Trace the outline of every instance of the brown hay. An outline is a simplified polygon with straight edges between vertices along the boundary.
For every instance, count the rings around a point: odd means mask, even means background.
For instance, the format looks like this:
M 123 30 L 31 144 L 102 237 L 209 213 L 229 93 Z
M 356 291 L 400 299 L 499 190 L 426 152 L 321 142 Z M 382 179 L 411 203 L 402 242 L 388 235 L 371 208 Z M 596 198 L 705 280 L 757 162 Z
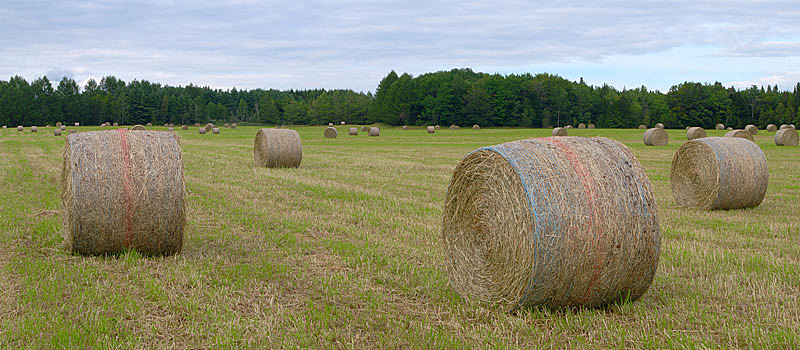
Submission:
M 460 126 L 454 124 L 449 127 L 452 130 L 459 130 L 460 128 Z
M 358 133 L 358 128 L 354 127 L 350 127 L 349 130 L 349 135 L 357 135 Z
M 144 126 L 140 125 L 137 124 L 132 127 L 131 130 L 136 131 L 144 131 L 147 129 Z
M 327 127 L 324 131 L 324 137 L 327 138 L 335 138 L 338 136 L 338 132 L 336 128 L 332 127 Z
M 539 305 L 550 307 L 575 306 L 595 307 L 624 300 L 636 300 L 647 290 L 657 269 L 660 249 L 660 232 L 657 207 L 650 182 L 640 164 L 627 147 L 616 141 L 604 138 L 559 137 L 524 140 L 479 149 L 471 153 L 456 167 L 446 195 L 442 235 L 446 253 L 445 266 L 451 285 L 460 293 L 508 310 Z
M 152 123 L 150 122 L 149 122 L 145 125 L 148 127 L 152 127 Z
M 770 132 L 776 132 L 778 129 L 776 125 L 774 124 L 768 124 L 766 128 L 767 131 Z
M 736 129 L 738 130 L 732 130 L 727 132 L 724 136 L 725 137 L 734 138 L 732 137 L 739 138 L 743 138 L 747 139 L 751 141 L 754 141 L 753 136 L 751 133 L 741 129 Z
M 436 126 L 435 124 L 435 130 L 440 130 L 441 128 L 441 126 L 437 124 Z
M 691 127 L 687 129 L 687 139 L 690 140 L 706 137 L 706 133 L 704 129 L 701 127 Z
M 644 134 L 643 139 L 644 144 L 650 146 L 666 146 L 669 141 L 668 135 L 664 129 L 655 127 L 656 128 L 651 128 L 647 130 Z
M 595 129 L 595 125 L 590 123 L 588 126 L 588 129 Z
M 60 122 L 56 122 L 55 126 L 60 128 L 62 125 L 62 123 Z
M 763 152 L 755 143 L 732 137 L 708 137 L 686 142 L 679 149 L 674 156 L 671 169 L 670 181 L 674 198 L 678 205 L 688 207 L 695 207 L 709 210 L 746 208 L 758 206 L 763 200 L 768 184 L 768 173 L 767 162 Z
M 205 132 L 211 132 L 214 127 L 214 124 L 210 123 L 209 123 L 204 126 L 205 130 Z
M 775 144 L 779 146 L 798 146 L 798 133 L 795 129 L 791 128 L 788 128 L 777 131 L 774 140 Z
M 181 130 L 188 130 L 189 126 L 187 125 L 182 125 Z
M 198 128 L 199 135 L 200 134 L 206 134 L 206 129 L 205 127 L 202 127 Z
M 215 127 L 213 128 L 212 129 L 212 133 L 215 134 L 220 134 L 220 129 L 219 127 Z
M 724 130 L 725 128 L 724 124 L 718 123 L 720 124 L 716 124 L 715 129 L 718 130 Z
M 86 132 L 67 136 L 65 147 L 61 180 L 62 200 L 65 216 L 65 233 L 67 242 L 73 252 L 92 255 L 115 254 L 132 248 L 145 255 L 169 255 L 181 252 L 185 222 L 184 181 L 180 146 L 172 134 L 154 131 L 130 132 L 124 128 L 119 130 Z
M 54 131 L 54 136 L 61 136 L 62 134 L 62 130 L 59 128 L 55 128 Z
M 31 126 L 30 131 L 31 129 L 31 133 L 35 133 L 38 132 L 38 127 L 36 126 Z
M 578 129 L 584 129 L 586 128 L 586 124 L 584 123 L 579 123 L 578 125 Z
M 199 123 L 195 123 L 194 125 L 195 127 L 199 127 L 202 125 Z
M 755 125 L 749 124 L 751 125 L 747 125 L 744 130 L 748 132 L 752 135 L 756 135 L 758 133 L 758 129 Z
M 473 130 L 477 130 L 481 128 L 480 127 L 478 124 L 474 124 L 472 127 Z
M 567 129 L 562 127 L 557 127 L 552 130 L 552 136 L 567 136 L 568 134 Z
M 295 130 L 287 129 L 269 129 L 265 128 L 258 131 L 255 139 L 254 150 L 255 167 L 283 168 L 298 168 L 302 159 L 302 144 L 300 136 Z
M 794 129 L 794 125 L 792 124 L 782 124 L 780 127 L 781 131 L 783 129 L 791 128 Z
M 235 129 L 237 128 L 237 124 L 236 123 L 232 123 L 234 124 L 231 124 L 231 129 Z
M 433 126 L 427 126 L 426 130 L 428 134 L 429 133 L 435 133 L 435 127 Z
M 663 123 L 657 123 L 656 125 L 655 123 L 655 128 L 665 129 L 663 128 L 665 128 Z
M 377 127 L 370 127 L 368 132 L 368 136 L 379 136 L 380 132 L 380 129 Z
M 369 131 L 369 127 L 367 126 L 362 126 L 361 131 L 362 132 L 367 132 Z
M 639 125 L 639 127 L 637 128 L 642 129 L 646 129 L 648 128 L 644 125 Z

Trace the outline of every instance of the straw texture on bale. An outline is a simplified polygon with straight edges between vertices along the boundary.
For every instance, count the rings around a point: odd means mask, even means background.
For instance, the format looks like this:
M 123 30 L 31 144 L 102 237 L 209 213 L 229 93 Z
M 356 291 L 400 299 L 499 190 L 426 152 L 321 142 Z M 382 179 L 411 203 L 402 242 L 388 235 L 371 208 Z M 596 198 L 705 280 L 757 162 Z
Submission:
M 354 127 L 350 127 L 349 130 L 349 135 L 357 135 L 358 133 L 358 128 Z
M 789 125 L 791 124 L 782 124 L 780 127 L 781 131 L 783 129 L 791 128 L 794 129 L 794 125 L 793 124 Z
M 188 130 L 188 125 L 182 125 L 181 129 L 184 130 Z
M 365 126 L 362 126 L 361 131 L 362 132 L 367 132 L 369 131 L 369 127 Z
M 66 130 L 66 126 L 64 125 L 62 125 L 59 127 L 61 131 Z
M 595 125 L 590 123 L 588 126 L 589 129 L 594 129 L 595 127 Z
M 579 123 L 578 125 L 578 129 L 584 129 L 586 128 L 586 124 L 584 123 Z
M 798 146 L 798 133 L 795 129 L 791 128 L 786 128 L 788 129 L 783 129 L 778 131 L 775 136 L 774 139 L 775 144 L 781 146 Z
M 232 123 L 234 124 L 231 124 L 231 129 L 235 129 L 237 128 L 237 124 L 236 123 Z
M 115 127 L 118 127 L 119 125 L 119 124 L 115 122 L 116 123 L 111 124 Z
M 663 123 L 657 123 L 656 125 L 655 123 L 655 128 L 665 129 L 664 128 L 664 127 Z
M 368 132 L 368 136 L 379 136 L 380 132 L 380 129 L 377 127 L 370 127 Z
M 562 127 L 557 127 L 552 130 L 552 136 L 567 136 L 568 134 L 567 129 Z
M 209 123 L 204 126 L 205 132 L 211 132 L 214 127 L 215 126 L 211 123 Z
M 62 200 L 65 216 L 65 239 L 73 252 L 91 255 L 114 254 L 133 248 L 144 255 L 169 255 L 181 252 L 185 222 L 184 180 L 180 146 L 172 134 L 154 131 L 132 132 L 125 129 L 87 132 L 67 136 L 65 147 L 61 180 Z
M 54 131 L 54 136 L 61 136 L 62 134 L 62 130 L 59 128 L 55 128 Z
M 199 134 L 205 134 L 206 132 L 206 128 L 202 127 L 201 126 L 198 130 Z
M 747 139 L 751 141 L 754 141 L 753 136 L 754 135 L 749 132 L 741 129 L 736 129 L 738 130 L 731 130 L 727 132 L 724 136 L 724 137 L 735 138 L 743 138 Z
M 766 128 L 767 131 L 770 132 L 776 132 L 778 129 L 776 125 L 774 124 L 768 124 Z
M 220 134 L 220 130 L 219 127 L 215 127 L 213 128 L 212 129 L 212 133 L 215 134 Z
M 480 127 L 478 124 L 474 124 L 472 127 L 472 129 L 476 130 L 481 128 Z
M 644 125 L 639 125 L 639 127 L 637 128 L 642 129 L 646 129 L 648 128 Z
M 62 123 L 60 122 L 56 122 L 55 126 L 57 127 L 61 127 L 62 125 Z
M 623 300 L 636 300 L 647 290 L 657 269 L 660 247 L 660 232 L 657 207 L 650 182 L 640 164 L 629 149 L 620 143 L 606 138 L 554 137 L 519 141 L 477 149 L 471 153 L 456 167 L 446 195 L 442 235 L 446 252 L 445 267 L 451 284 L 458 293 L 513 311 L 519 308 L 541 305 L 549 307 L 575 306 L 596 307 Z
M 22 132 L 24 129 L 24 127 L 22 126 L 18 126 L 17 129 L 17 131 Z
M 338 136 L 338 132 L 336 128 L 332 127 L 327 127 L 324 132 L 324 137 L 327 138 L 335 138 Z
M 295 130 L 287 129 L 265 129 L 258 130 L 255 140 L 254 151 L 255 166 L 259 167 L 280 168 L 298 168 L 302 159 L 302 144 L 300 136 Z
M 751 125 L 747 125 L 744 130 L 748 132 L 752 135 L 756 135 L 758 133 L 758 129 L 755 125 L 749 124 Z
M 440 130 L 441 128 L 441 126 L 437 124 L 436 126 L 435 124 L 435 130 Z
M 31 126 L 31 128 L 30 128 L 32 133 L 38 132 L 38 127 L 36 126 Z
M 645 145 L 652 146 L 664 146 L 668 144 L 669 140 L 668 134 L 666 132 L 663 128 L 659 128 L 651 128 L 646 130 L 643 137 L 643 141 Z
M 449 127 L 452 130 L 458 130 L 461 128 L 457 125 L 454 124 Z
M 715 129 L 718 130 L 724 130 L 725 128 L 724 124 L 716 124 Z
M 701 127 L 690 127 L 687 131 L 687 139 L 690 140 L 706 137 L 706 133 L 705 130 Z
M 134 125 L 131 129 L 131 130 L 136 131 L 144 131 L 147 129 L 144 126 L 140 125 Z
M 429 133 L 435 133 L 435 127 L 433 126 L 427 126 L 426 130 L 428 134 Z
M 674 198 L 679 206 L 694 207 L 708 210 L 745 208 L 758 206 L 763 200 L 768 184 L 768 170 L 765 155 L 755 143 L 740 138 L 722 137 L 708 137 L 685 142 L 674 155 L 671 168 L 670 181 Z

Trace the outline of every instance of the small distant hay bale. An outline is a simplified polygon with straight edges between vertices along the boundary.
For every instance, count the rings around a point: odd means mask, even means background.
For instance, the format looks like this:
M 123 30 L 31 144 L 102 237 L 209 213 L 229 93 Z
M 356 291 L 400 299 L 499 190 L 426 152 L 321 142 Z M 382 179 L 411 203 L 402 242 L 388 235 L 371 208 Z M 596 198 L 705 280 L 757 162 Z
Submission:
M 655 129 L 656 128 L 664 129 L 665 128 L 663 123 L 656 123 L 655 125 Z
M 131 249 L 147 256 L 176 254 L 181 251 L 185 224 L 185 199 L 184 178 L 180 146 L 172 134 L 154 131 L 130 132 L 125 129 L 86 132 L 66 137 L 61 180 L 62 200 L 65 216 L 66 241 L 73 252 L 90 255 L 116 254 Z
M 687 131 L 687 139 L 690 140 L 706 137 L 706 133 L 705 130 L 701 127 L 690 127 Z
M 592 123 L 588 124 L 588 129 L 594 129 L 597 127 L 593 124 Z
M 164 123 L 163 125 L 164 127 L 168 127 L 169 126 L 168 123 Z
M 302 159 L 302 144 L 300 136 L 295 130 L 287 129 L 269 129 L 265 128 L 258 131 L 255 139 L 254 148 L 254 158 L 256 167 L 282 168 L 298 168 Z
M 174 132 L 175 128 L 170 126 L 169 128 L 168 126 L 168 131 L 170 132 Z
M 437 124 L 436 126 L 435 124 L 435 130 L 440 130 L 441 128 L 441 126 Z
M 798 146 L 798 133 L 795 129 L 791 128 L 788 128 L 777 131 L 774 140 L 775 144 L 779 146 Z
M 147 129 L 144 126 L 140 125 L 136 124 L 138 125 L 134 125 L 131 129 L 133 131 L 144 131 Z
M 768 170 L 765 155 L 757 145 L 741 138 L 723 137 L 708 137 L 685 142 L 674 155 L 671 168 L 670 181 L 674 198 L 678 205 L 686 207 L 695 207 L 709 210 L 746 208 L 758 206 L 763 200 L 768 184 Z
M 331 122 L 329 122 L 328 125 L 329 127 L 333 127 L 335 125 Z
M 64 125 L 62 125 L 58 128 L 63 131 L 66 130 L 66 126 Z
M 345 121 L 341 121 L 340 124 L 341 125 L 346 125 Z
M 3 125 L 2 128 L 3 129 L 7 129 L 7 125 Z
M 210 123 L 209 123 L 205 125 L 205 128 L 204 126 L 206 132 L 211 132 L 214 127 L 214 124 Z
M 24 129 L 24 127 L 20 125 L 20 126 L 17 127 L 17 131 L 20 132 L 22 132 Z
M 112 124 L 114 128 L 115 127 L 118 127 L 120 125 L 116 122 Z
M 152 127 L 152 123 L 151 122 L 147 122 L 149 123 L 146 123 L 147 128 L 148 127 Z
M 571 125 L 568 125 L 564 127 L 566 129 L 570 129 L 574 127 L 570 124 Z
M 200 134 L 206 134 L 206 129 L 205 127 L 202 127 L 198 128 L 199 135 Z
M 215 126 L 216 127 L 212 128 L 212 133 L 215 134 L 220 134 L 220 128 Z
M 509 311 L 535 306 L 558 307 L 597 307 L 621 301 L 635 301 L 649 289 L 657 269 L 660 249 L 660 230 L 657 205 L 650 181 L 638 160 L 626 146 L 614 140 L 596 137 L 551 137 L 518 141 L 477 149 L 465 157 L 455 169 L 447 191 L 443 216 L 442 238 L 445 249 L 444 265 L 450 284 L 458 293 Z
M 435 133 L 435 127 L 433 126 L 427 126 L 426 129 L 427 133 Z
M 579 123 L 578 125 L 578 129 L 586 129 L 586 124 L 584 123 Z
M 460 128 L 460 126 L 453 124 L 449 127 L 452 130 L 459 130 Z
M 733 138 L 743 138 L 747 139 L 751 141 L 754 141 L 753 136 L 754 135 L 745 130 L 741 129 L 735 129 L 737 130 L 732 130 L 727 132 L 724 136 L 724 137 Z
M 222 125 L 226 128 L 229 128 L 230 126 L 230 124 L 228 123 L 224 123 L 224 125 Z
M 331 126 L 332 127 L 327 127 L 324 132 L 324 137 L 327 138 L 336 138 L 338 135 L 338 130 L 335 128 Z
M 368 132 L 368 136 L 379 136 L 380 132 L 380 129 L 377 127 L 370 127 Z
M 552 136 L 567 136 L 568 134 L 567 129 L 562 127 L 557 127 L 552 130 Z
M 199 123 L 195 123 L 194 125 L 195 127 L 199 127 L 202 125 Z
M 480 127 L 478 124 L 474 124 L 472 127 L 473 130 L 477 130 L 481 128 Z
M 725 129 L 729 131 L 732 130 L 734 129 L 731 127 L 728 127 Z
M 60 122 L 56 122 L 55 126 L 57 127 L 61 127 L 62 125 L 62 123 Z
M 644 144 L 650 146 L 665 146 L 668 144 L 669 140 L 668 134 L 666 132 L 663 128 L 654 127 L 649 129 L 644 133 L 643 140 Z
M 61 136 L 62 134 L 62 130 L 60 128 L 56 128 L 52 131 L 54 131 L 54 136 Z
M 78 133 L 77 130 L 71 129 L 68 131 L 68 135 L 76 134 Z
M 768 124 L 766 128 L 767 131 L 770 132 L 776 132 L 778 129 L 776 125 L 774 124 Z
M 752 135 L 756 135 L 758 133 L 758 129 L 755 125 L 749 124 L 751 125 L 747 125 L 744 130 L 748 132 Z
M 408 130 L 408 126 L 406 125 L 405 124 L 402 128 L 402 130 Z
M 646 129 L 648 128 L 644 125 L 640 125 L 639 124 L 638 129 Z
M 231 124 L 231 129 L 235 129 L 237 128 L 237 124 L 236 123 L 232 123 L 234 124 Z
M 186 125 L 182 125 L 181 130 L 188 130 L 188 127 L 190 126 Z
M 718 123 L 717 125 L 716 123 L 715 129 L 718 130 L 725 130 L 725 128 L 724 124 Z
M 34 133 L 38 132 L 38 127 L 36 126 L 31 126 L 30 131 L 32 132 L 30 133 Z
M 362 132 L 367 132 L 369 131 L 369 127 L 367 126 L 362 126 L 361 131 Z
M 354 127 L 350 127 L 349 130 L 349 135 L 357 135 L 358 133 L 358 128 Z
M 80 123 L 79 122 L 75 122 L 74 125 L 75 127 L 79 127 L 80 125 Z

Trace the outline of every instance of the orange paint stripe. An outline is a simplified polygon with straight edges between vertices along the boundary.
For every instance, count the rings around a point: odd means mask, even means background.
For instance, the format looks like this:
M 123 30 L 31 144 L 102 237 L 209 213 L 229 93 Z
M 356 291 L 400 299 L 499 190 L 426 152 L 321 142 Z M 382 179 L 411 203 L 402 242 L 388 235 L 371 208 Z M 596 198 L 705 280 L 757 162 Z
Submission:
M 127 140 L 127 129 L 119 129 L 118 132 L 120 136 L 121 153 L 123 164 L 123 197 L 125 208 L 125 218 L 124 222 L 125 238 L 125 248 L 127 249 L 131 248 L 133 235 L 132 218 L 133 211 L 132 196 L 131 169 L 129 147 Z

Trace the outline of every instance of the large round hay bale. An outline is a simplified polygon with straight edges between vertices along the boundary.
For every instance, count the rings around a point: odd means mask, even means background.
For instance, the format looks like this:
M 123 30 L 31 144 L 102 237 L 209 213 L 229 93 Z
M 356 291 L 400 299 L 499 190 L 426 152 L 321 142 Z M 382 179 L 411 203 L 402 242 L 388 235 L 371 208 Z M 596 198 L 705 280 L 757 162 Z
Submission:
M 332 127 L 327 127 L 324 132 L 324 137 L 327 138 L 335 138 L 338 136 L 338 132 L 336 128 Z
M 209 123 L 204 126 L 205 130 L 205 132 L 211 132 L 214 127 L 214 124 L 210 123 Z
M 452 130 L 459 130 L 460 128 L 460 126 L 453 124 L 449 127 Z
M 358 128 L 354 127 L 350 127 L 349 130 L 349 135 L 357 135 L 358 133 Z
M 584 123 L 579 123 L 578 125 L 578 129 L 584 129 L 586 128 L 586 124 Z
M 767 131 L 770 132 L 776 132 L 778 130 L 776 125 L 774 124 L 768 124 L 766 128 Z
M 265 128 L 258 131 L 255 139 L 254 152 L 255 166 L 259 167 L 280 168 L 298 168 L 302 159 L 302 144 L 300 136 L 295 130 L 287 129 L 269 129 Z
M 60 128 L 56 128 L 52 131 L 54 131 L 54 136 L 61 136 L 62 134 L 62 130 Z
M 724 137 L 707 137 L 685 142 L 674 155 L 671 170 L 670 179 L 673 195 L 677 203 L 682 206 L 706 209 L 733 209 L 759 206 L 763 199 L 768 185 L 768 170 L 765 155 L 755 143 L 740 138 Z
M 478 124 L 474 124 L 472 127 L 473 130 L 477 130 L 481 128 L 480 127 Z
M 643 137 L 643 141 L 645 145 L 652 146 L 666 146 L 669 141 L 668 135 L 664 129 L 655 127 L 646 130 Z
M 588 125 L 588 129 L 595 129 L 595 125 L 591 123 L 589 124 Z
M 687 131 L 687 139 L 690 140 L 706 137 L 706 133 L 705 130 L 701 127 L 690 127 Z
M 182 125 L 181 130 L 188 130 L 188 127 L 190 126 L 186 125 Z
M 758 133 L 758 129 L 755 125 L 749 124 L 751 125 L 747 125 L 744 130 L 748 132 L 752 135 L 756 135 Z
M 198 128 L 199 135 L 200 134 L 206 134 L 206 129 L 205 127 L 202 127 Z
M 215 134 L 220 134 L 220 129 L 219 127 L 215 127 L 213 128 L 212 129 L 212 133 Z
M 380 132 L 380 129 L 377 127 L 370 127 L 368 132 L 368 136 L 379 136 Z
M 435 127 L 433 126 L 427 126 L 426 130 L 428 134 L 429 133 L 435 133 Z
M 20 125 L 20 126 L 17 127 L 17 131 L 20 132 L 22 132 L 24 129 L 24 127 Z
M 655 125 L 655 129 L 656 128 L 664 129 L 665 128 L 663 123 L 656 123 Z
M 718 130 L 725 130 L 725 128 L 724 124 L 718 123 L 717 125 L 716 123 L 715 129 Z
M 735 138 L 743 138 L 747 139 L 751 141 L 754 141 L 753 136 L 754 135 L 745 130 L 739 129 L 735 129 L 737 130 L 731 130 L 727 132 L 724 136 L 724 137 Z
M 31 126 L 30 131 L 32 132 L 30 133 L 34 133 L 38 132 L 38 127 L 36 126 Z
M 361 131 L 362 132 L 367 132 L 369 131 L 369 127 L 367 126 L 362 126 Z
M 131 129 L 133 131 L 144 131 L 147 129 L 144 126 L 140 125 L 136 124 L 138 125 L 134 125 Z
M 552 130 L 552 136 L 567 136 L 568 134 L 568 132 L 566 128 L 561 127 L 557 127 Z
M 639 124 L 638 129 L 646 129 L 648 128 L 644 125 L 640 125 Z
M 798 132 L 792 128 L 788 128 L 777 131 L 776 136 L 775 134 L 774 140 L 775 144 L 781 146 L 798 146 Z
M 65 226 L 66 240 L 74 253 L 95 255 L 118 253 L 132 248 L 145 255 L 169 255 L 181 252 L 185 221 L 184 180 L 180 146 L 172 134 L 154 131 L 130 132 L 124 128 L 119 130 L 86 132 L 68 136 L 65 145 L 61 182 L 63 207 L 65 214 Z
M 460 293 L 508 310 L 539 305 L 551 307 L 572 306 L 594 307 L 625 300 L 635 301 L 647 290 L 657 269 L 660 249 L 660 232 L 656 201 L 649 181 L 639 162 L 627 147 L 616 141 L 605 138 L 559 137 L 524 140 L 482 148 L 471 153 L 456 167 L 446 195 L 442 235 L 446 252 L 445 266 L 451 285 Z

